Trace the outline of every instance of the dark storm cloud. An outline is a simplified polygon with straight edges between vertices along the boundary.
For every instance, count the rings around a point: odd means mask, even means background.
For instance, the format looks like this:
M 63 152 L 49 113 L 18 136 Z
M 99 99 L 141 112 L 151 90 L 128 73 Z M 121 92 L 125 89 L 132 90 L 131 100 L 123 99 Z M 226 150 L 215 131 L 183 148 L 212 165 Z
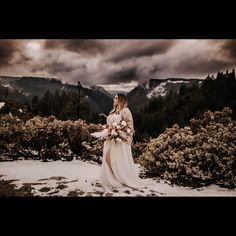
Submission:
M 181 61 L 181 63 L 177 65 L 176 70 L 176 71 L 183 72 L 188 74 L 195 73 L 200 73 L 198 72 L 205 73 L 206 75 L 209 73 L 215 73 L 219 70 L 225 70 L 234 65 L 234 63 L 216 59 L 213 58 L 208 60 L 209 59 L 203 58 L 197 58 L 194 60 L 186 60 Z
M 236 40 L 226 40 L 223 44 L 220 50 L 221 51 L 224 53 L 225 51 L 229 57 L 233 59 L 236 59 Z
M 52 74 L 56 74 L 61 72 L 66 73 L 72 72 L 74 69 L 74 67 L 67 64 L 66 64 L 59 62 L 50 62 L 52 63 L 45 64 L 41 63 L 43 64 L 36 66 L 33 68 L 32 67 L 32 72 L 35 72 L 45 70 L 49 73 Z
M 84 85 L 101 84 L 109 86 L 117 85 L 125 87 L 127 82 L 129 86 L 152 78 L 189 77 L 193 76 L 198 78 L 202 78 L 206 77 L 208 73 L 215 73 L 219 70 L 231 69 L 236 63 L 236 40 L 136 40 L 74 40 L 0 40 L 0 75 L 18 75 L 56 77 L 68 83 L 76 83 L 79 79 Z
M 151 74 L 153 74 L 161 70 L 160 66 L 158 65 L 153 65 L 153 67 L 150 71 Z
M 113 55 L 109 58 L 107 58 L 113 62 L 120 62 L 120 61 L 128 59 L 141 57 L 146 56 L 151 56 L 157 54 L 163 54 L 167 52 L 171 47 L 175 45 L 175 41 L 173 40 L 161 41 L 145 40 L 136 40 L 133 42 L 128 42 L 124 48 L 119 51 L 118 51 Z M 121 43 L 122 45 L 122 41 L 121 39 Z
M 13 41 L 4 40 L 0 40 L 0 67 L 2 67 L 10 64 L 11 61 L 13 57 L 15 52 L 17 49 L 17 43 Z
M 123 68 L 117 71 L 110 73 L 107 77 L 107 84 L 120 83 L 127 83 L 132 81 L 136 79 L 137 79 L 137 69 L 136 67 L 132 67 L 130 68 Z
M 54 49 L 63 48 L 69 51 L 71 51 L 81 53 L 85 53 L 89 54 L 93 53 L 93 54 L 105 52 L 106 46 L 102 41 L 94 40 L 87 40 L 83 39 L 85 40 L 47 40 L 44 45 L 45 48 L 48 49 Z

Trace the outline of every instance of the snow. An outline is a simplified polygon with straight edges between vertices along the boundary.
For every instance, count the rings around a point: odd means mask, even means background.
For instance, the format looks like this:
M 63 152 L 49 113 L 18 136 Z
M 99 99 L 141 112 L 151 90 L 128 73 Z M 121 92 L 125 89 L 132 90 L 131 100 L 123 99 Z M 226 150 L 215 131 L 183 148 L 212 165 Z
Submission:
M 23 183 L 45 183 L 38 186 L 34 185 L 35 190 L 34 194 L 43 196 L 48 194 L 51 192 L 43 193 L 39 191 L 42 187 L 46 187 L 55 188 L 59 183 L 63 184 L 63 182 L 76 181 L 74 182 L 67 183 L 68 188 L 64 189 L 61 189 L 58 195 L 62 196 L 66 196 L 69 192 L 75 190 L 77 187 L 85 192 L 89 192 L 91 189 L 90 183 L 97 179 L 97 172 L 98 166 L 90 163 L 86 163 L 78 160 L 76 160 L 69 162 L 58 161 L 52 162 L 43 162 L 36 160 L 19 160 L 19 161 L 0 163 L 0 171 L 1 175 L 4 175 L 4 179 L 15 179 L 19 180 L 13 183 L 20 187 L 21 187 Z M 56 177 L 64 177 L 60 182 Z
M 24 96 L 29 96 L 29 93 L 27 92 L 22 92 L 22 94 L 26 95 Z
M 182 80 L 174 81 L 169 80 L 166 82 L 171 83 L 190 83 L 190 81 L 186 81 Z
M 144 84 L 145 88 L 148 89 L 150 88 L 149 81 L 146 81 Z
M 4 108 L 5 102 L 0 102 L 0 110 L 3 106 Z
M 14 88 L 9 84 L 4 84 L 1 86 L 12 89 Z
M 164 83 L 162 83 L 149 92 L 146 96 L 150 99 L 154 96 L 156 97 L 160 96 L 164 96 L 166 95 L 166 91 L 165 87 L 166 83 L 165 81 Z
M 91 88 L 89 89 L 101 91 L 103 92 L 104 90 L 104 88 L 100 86 L 94 85 L 89 87 Z
M 22 113 L 23 111 L 20 107 L 19 111 Z
M 99 86 L 105 89 L 108 93 L 115 94 L 115 90 L 117 94 L 117 92 L 123 93 L 127 93 L 134 89 L 138 85 L 137 81 L 131 81 L 131 82 L 111 84 L 97 84 L 97 86 Z
M 75 160 L 67 162 L 60 161 L 44 162 L 36 160 L 19 160 L 12 162 L 0 162 L 0 174 L 2 179 L 7 180 L 13 179 L 17 187 L 20 188 L 23 183 L 35 183 L 31 186 L 35 189 L 32 191 L 35 196 L 67 196 L 70 191 L 83 191 L 80 196 L 104 196 L 108 193 L 112 194 L 112 196 L 151 196 L 151 194 L 158 196 L 236 196 L 236 190 L 230 190 L 214 185 L 193 189 L 189 187 L 182 187 L 169 184 L 162 180 L 159 182 L 153 179 L 144 179 L 143 181 L 148 184 L 148 187 L 142 191 L 133 189 L 126 187 L 117 189 L 117 192 L 113 192 L 112 190 L 99 185 L 98 176 L 99 178 L 100 165 L 93 162 L 84 162 L 80 160 Z M 49 191 L 45 192 L 39 190 L 45 187 L 50 187 Z M 56 188 L 60 185 L 64 185 L 65 188 L 61 189 Z M 140 170 L 140 166 L 136 164 L 137 170 Z M 128 193 L 124 191 L 131 191 Z
M 83 85 L 83 88 L 91 89 L 91 86 L 89 85 Z

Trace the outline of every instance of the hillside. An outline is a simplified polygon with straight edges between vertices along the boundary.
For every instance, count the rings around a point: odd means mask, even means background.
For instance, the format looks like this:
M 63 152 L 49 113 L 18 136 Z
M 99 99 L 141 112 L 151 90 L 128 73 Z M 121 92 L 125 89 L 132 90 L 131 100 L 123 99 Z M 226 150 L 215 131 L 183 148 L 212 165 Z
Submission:
M 72 91 L 77 92 L 77 85 L 64 84 L 59 80 L 53 78 L 33 77 L 20 77 L 0 76 L 0 101 L 16 101 L 22 103 L 26 101 L 31 101 L 36 95 L 40 100 L 48 90 L 52 95 L 57 91 L 61 92 L 65 91 L 66 92 Z M 112 104 L 112 95 L 110 94 L 101 87 L 97 86 L 85 87 L 82 86 L 81 91 L 81 95 L 89 104 L 92 110 L 97 113 L 106 112 L 110 111 Z
M 127 94 L 127 96 L 131 109 L 138 112 L 142 108 L 148 103 L 150 99 L 159 97 L 163 97 L 170 93 L 170 91 L 177 92 L 177 94 L 182 84 L 186 85 L 186 87 L 190 87 L 194 85 L 201 86 L 203 80 L 197 79 L 174 78 L 168 78 L 166 79 L 152 79 L 148 80 L 141 84 L 136 87 Z

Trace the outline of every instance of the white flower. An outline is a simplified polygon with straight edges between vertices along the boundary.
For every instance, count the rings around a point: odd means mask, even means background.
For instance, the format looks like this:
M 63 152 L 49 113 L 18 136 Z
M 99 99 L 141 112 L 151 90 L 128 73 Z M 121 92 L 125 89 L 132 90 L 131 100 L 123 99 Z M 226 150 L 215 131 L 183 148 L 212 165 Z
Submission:
M 117 125 L 117 122 L 113 122 L 112 125 L 115 126 Z
M 111 133 L 112 136 L 116 136 L 118 133 L 114 130 L 112 130 Z
M 101 136 L 105 137 L 109 135 L 109 130 L 108 129 L 104 129 L 102 132 L 103 135 Z
M 131 129 L 129 127 L 127 130 L 128 135 L 129 134 L 131 133 Z
M 127 124 L 127 122 L 123 120 L 121 123 L 122 126 L 126 126 Z
M 116 138 L 117 143 L 118 142 L 119 142 L 123 141 L 119 138 Z
M 119 125 L 117 125 L 117 129 L 120 129 L 122 127 Z

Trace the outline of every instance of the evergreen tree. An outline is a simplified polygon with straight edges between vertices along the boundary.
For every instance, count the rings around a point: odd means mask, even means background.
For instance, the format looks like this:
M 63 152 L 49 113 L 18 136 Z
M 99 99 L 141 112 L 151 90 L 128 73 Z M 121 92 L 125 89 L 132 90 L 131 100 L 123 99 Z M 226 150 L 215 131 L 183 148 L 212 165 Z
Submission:
M 78 97 L 77 112 L 79 118 L 80 116 L 80 112 L 81 98 L 81 92 L 82 86 L 79 80 L 77 86 L 78 93 Z
M 208 75 L 200 87 L 196 84 L 191 87 L 187 87 L 185 84 L 180 86 L 179 93 L 172 91 L 164 97 L 152 98 L 139 114 L 134 114 L 134 121 L 136 128 L 136 135 L 133 141 L 140 140 L 146 136 L 156 137 L 163 132 L 165 128 L 170 127 L 176 123 L 182 127 L 188 125 L 190 119 L 195 116 L 199 116 L 207 110 L 213 110 L 211 111 L 222 110 L 225 106 L 229 106 L 233 111 L 232 117 L 236 120 L 236 81 L 234 69 L 231 73 L 225 73 L 218 71 L 216 80 L 213 75 Z
M 34 115 L 38 115 L 39 113 L 39 100 L 38 96 L 34 96 L 32 100 L 32 104 L 31 108 L 32 106 L 31 110 Z
M 9 91 L 7 87 L 5 90 L 5 98 L 8 98 L 9 94 Z

